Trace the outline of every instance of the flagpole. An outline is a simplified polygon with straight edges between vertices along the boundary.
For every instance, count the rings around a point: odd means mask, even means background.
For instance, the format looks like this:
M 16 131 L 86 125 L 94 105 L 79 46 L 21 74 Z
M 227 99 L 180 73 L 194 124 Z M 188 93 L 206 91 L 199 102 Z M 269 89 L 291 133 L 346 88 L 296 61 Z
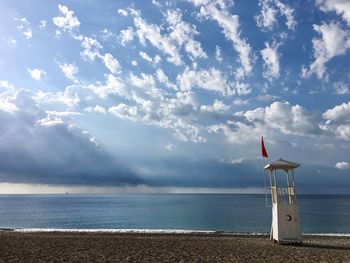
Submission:
M 265 198 L 265 206 L 268 207 L 271 207 L 269 206 L 268 206 L 267 201 L 267 193 L 266 176 L 265 170 L 264 168 L 267 164 L 268 155 L 264 144 L 263 136 L 261 136 L 261 144 L 262 156 L 263 162 L 264 164 L 262 168 L 263 170 L 264 179 L 264 183 L 265 189 L 264 188 Z
M 267 198 L 267 190 L 266 177 L 266 173 L 264 168 L 267 164 L 266 159 L 263 157 L 262 156 L 264 164 L 262 168 L 263 170 L 264 180 L 264 184 L 265 190 L 264 188 L 265 198 L 265 206 L 267 207 L 271 207 L 268 205 Z
M 266 165 L 266 160 L 268 159 L 268 155 L 264 144 L 263 136 L 261 136 L 261 144 L 262 156 L 265 166 L 264 164 L 263 170 L 264 176 L 265 194 L 265 206 L 267 207 L 271 207 L 267 205 L 267 191 L 266 180 L 266 176 L 265 169 L 264 169 Z M 273 223 L 271 224 L 270 235 L 270 239 L 272 239 L 273 231 Z M 270 179 L 270 188 L 271 186 L 271 177 Z M 271 191 L 271 188 L 270 189 Z

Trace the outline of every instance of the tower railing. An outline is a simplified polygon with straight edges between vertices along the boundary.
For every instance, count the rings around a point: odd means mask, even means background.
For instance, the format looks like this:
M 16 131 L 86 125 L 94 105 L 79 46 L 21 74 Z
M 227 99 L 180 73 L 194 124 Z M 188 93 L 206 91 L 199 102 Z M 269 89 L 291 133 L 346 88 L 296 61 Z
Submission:
M 271 191 L 272 199 L 272 203 L 285 204 L 294 204 L 296 203 L 296 199 L 295 190 L 293 186 L 272 186 L 274 187 L 270 187 Z

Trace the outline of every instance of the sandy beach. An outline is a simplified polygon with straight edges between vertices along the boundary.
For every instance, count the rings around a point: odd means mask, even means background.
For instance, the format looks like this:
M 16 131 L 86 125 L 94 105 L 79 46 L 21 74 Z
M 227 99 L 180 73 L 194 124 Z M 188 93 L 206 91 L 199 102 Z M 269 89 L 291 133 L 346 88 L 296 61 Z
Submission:
M 243 236 L 216 234 L 175 234 L 103 233 L 41 232 L 22 233 L 3 230 L 0 234 L 0 262 L 273 262 L 350 262 L 350 237 L 306 236 L 302 245 L 278 245 L 270 241 L 267 236 Z

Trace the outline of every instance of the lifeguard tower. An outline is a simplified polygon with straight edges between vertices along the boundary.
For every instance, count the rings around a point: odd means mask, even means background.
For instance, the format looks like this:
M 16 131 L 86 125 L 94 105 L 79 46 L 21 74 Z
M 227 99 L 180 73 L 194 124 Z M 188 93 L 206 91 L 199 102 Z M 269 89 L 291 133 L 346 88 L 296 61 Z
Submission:
M 263 169 L 269 172 L 270 180 L 270 185 L 272 204 L 272 222 L 270 238 L 279 243 L 298 243 L 302 242 L 302 237 L 296 197 L 294 177 L 294 170 L 301 165 L 296 163 L 280 159 L 267 165 Z

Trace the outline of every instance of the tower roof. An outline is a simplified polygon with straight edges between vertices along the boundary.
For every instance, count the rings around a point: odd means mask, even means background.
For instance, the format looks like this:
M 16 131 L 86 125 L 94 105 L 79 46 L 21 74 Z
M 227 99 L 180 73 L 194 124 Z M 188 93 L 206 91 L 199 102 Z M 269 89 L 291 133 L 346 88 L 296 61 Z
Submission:
M 300 166 L 300 164 L 292 162 L 285 160 L 281 159 L 279 159 L 271 163 L 266 165 L 264 168 L 266 171 L 266 169 L 271 170 L 276 170 L 280 169 L 285 170 L 291 170 L 296 168 Z

